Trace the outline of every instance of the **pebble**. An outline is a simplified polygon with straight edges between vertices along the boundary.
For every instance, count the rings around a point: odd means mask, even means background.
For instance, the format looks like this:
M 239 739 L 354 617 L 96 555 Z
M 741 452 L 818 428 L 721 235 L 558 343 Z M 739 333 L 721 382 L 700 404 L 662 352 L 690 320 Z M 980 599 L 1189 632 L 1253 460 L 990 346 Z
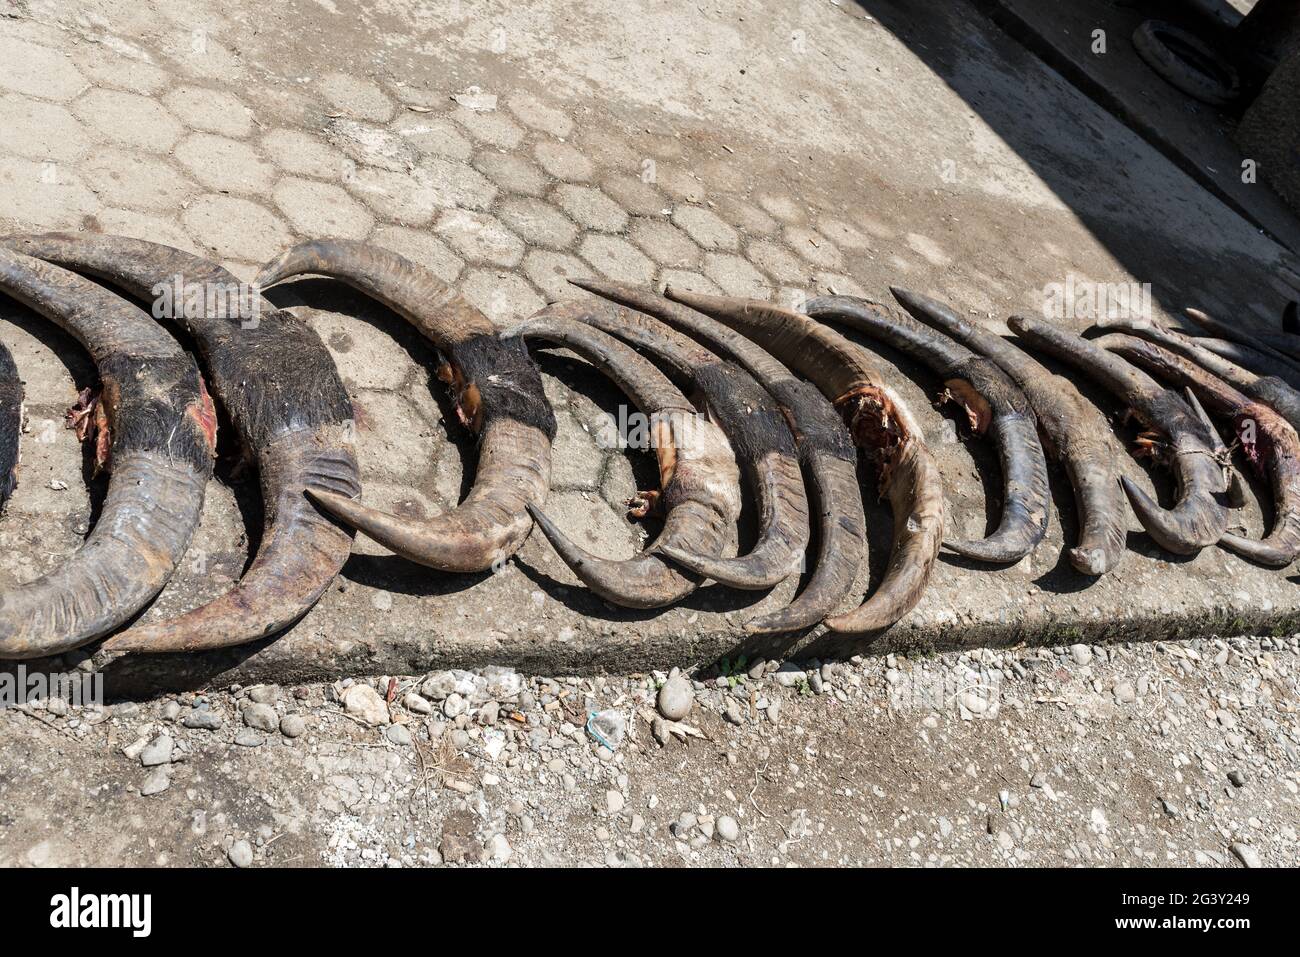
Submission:
M 1247 868 L 1259 868 L 1263 866 L 1257 851 L 1250 845 L 1238 842 L 1231 845 L 1231 851 L 1241 862 Z
M 288 738 L 296 738 L 305 733 L 306 728 L 304 719 L 300 715 L 294 714 L 283 717 L 279 724 L 279 729 L 281 734 Z
M 237 868 L 247 868 L 253 864 L 253 851 L 248 841 L 242 839 L 233 842 L 227 854 L 230 863 Z
M 173 721 L 179 716 L 181 709 L 179 703 L 173 700 L 169 700 L 163 706 L 160 713 L 163 720 Z M 117 709 L 115 709 L 115 715 L 121 717 L 121 715 L 117 713 Z
M 1084 644 L 1073 644 L 1069 650 L 1074 661 L 1079 665 L 1084 666 L 1090 664 L 1093 659 L 1093 653 L 1091 648 Z
M 784 662 L 772 676 L 774 681 L 781 686 L 792 688 L 800 686 L 807 681 L 807 675 L 803 669 L 798 667 L 792 662 Z
M 737 821 L 732 816 L 724 815 L 718 818 L 715 824 L 715 834 L 720 841 L 728 843 L 733 843 L 739 839 L 739 826 Z
M 651 731 L 654 739 L 661 747 L 667 745 L 671 735 L 667 724 L 663 718 L 656 716 L 653 721 L 651 727 Z
M 1247 777 L 1244 771 L 1238 770 L 1234 770 L 1229 772 L 1227 776 L 1229 781 L 1234 787 L 1241 788 L 1247 784 Z
M 738 725 L 742 724 L 743 716 L 739 705 L 734 698 L 729 697 L 726 701 L 724 707 L 724 716 L 726 720 L 733 724 Z
M 1116 684 L 1114 688 L 1114 695 L 1116 700 L 1122 704 L 1127 704 L 1135 702 L 1137 697 L 1136 690 L 1132 682 L 1127 681 L 1123 681 Z
M 274 708 L 264 703 L 253 703 L 246 706 L 242 712 L 243 721 L 249 728 L 269 732 L 274 731 L 278 728 L 279 720 Z
M 139 753 L 139 759 L 143 767 L 152 767 L 169 764 L 172 760 L 174 745 L 173 739 L 168 735 L 164 734 L 156 737 L 145 746 Z
M 234 740 L 234 744 L 245 747 L 259 747 L 265 743 L 265 737 L 257 731 L 252 728 L 244 728 L 239 731 Z
M 273 705 L 277 699 L 278 695 L 277 687 L 274 685 L 259 685 L 250 689 L 248 693 L 249 698 L 255 703 L 269 705 Z
M 343 704 L 347 712 L 372 726 L 388 725 L 390 719 L 387 705 L 376 690 L 368 684 L 356 683 L 344 691 Z
M 497 834 L 487 843 L 486 852 L 492 861 L 499 863 L 505 863 L 511 857 L 513 850 L 504 834 Z
M 625 805 L 625 800 L 623 796 L 619 791 L 610 789 L 606 793 L 606 809 L 608 814 L 615 815 L 622 811 Z
M 403 699 L 403 706 L 408 710 L 415 714 L 426 715 L 432 714 L 433 706 L 431 702 L 419 694 L 413 692 L 407 694 Z
M 389 726 L 385 733 L 388 740 L 392 743 L 399 746 L 409 746 L 412 742 L 412 734 L 405 725 L 397 724 Z
M 658 708 L 663 717 L 675 721 L 683 720 L 689 713 L 694 703 L 695 691 L 685 676 L 678 674 L 666 680 L 659 690 L 657 702 Z
M 167 790 L 171 783 L 170 768 L 166 766 L 158 766 L 147 775 L 141 785 L 140 792 L 142 796 L 151 796 Z
M 193 710 L 184 717 L 181 722 L 183 726 L 190 729 L 217 730 L 222 727 L 223 721 L 220 715 L 206 709 Z
M 442 704 L 443 715 L 449 719 L 453 719 L 468 712 L 468 704 L 460 694 L 456 693 L 452 693 L 446 697 Z

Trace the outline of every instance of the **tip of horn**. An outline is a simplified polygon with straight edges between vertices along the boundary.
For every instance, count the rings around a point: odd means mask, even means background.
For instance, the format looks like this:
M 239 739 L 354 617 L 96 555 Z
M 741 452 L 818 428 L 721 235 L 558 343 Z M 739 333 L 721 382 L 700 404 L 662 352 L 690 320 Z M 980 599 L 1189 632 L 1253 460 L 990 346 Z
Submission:
M 1220 546 L 1244 558 L 1262 565 L 1275 568 L 1283 568 L 1291 564 L 1298 557 L 1297 547 L 1283 547 L 1272 544 L 1267 539 L 1262 541 L 1247 538 L 1231 533 L 1225 533 L 1218 542 Z
M 1038 542 L 1026 542 L 1022 540 L 1008 541 L 999 536 L 992 536 L 981 540 L 957 541 L 944 541 L 943 545 L 951 551 L 963 557 L 978 561 L 994 564 L 1012 564 L 1019 561 L 1032 551 Z
M 567 283 L 594 294 L 604 296 L 609 293 L 628 288 L 624 284 L 585 277 L 568 277 Z
M 548 516 L 538 506 L 527 502 L 527 510 L 535 523 L 541 530 L 561 559 L 575 572 L 588 561 L 588 557 L 585 551 L 570 540 Z
M 254 278 L 253 283 L 258 290 L 264 290 L 277 284 L 295 273 L 292 263 L 294 249 L 289 249 L 274 259 L 269 261 L 262 266 Z
M 1188 542 L 1175 526 L 1168 513 L 1126 476 L 1122 476 L 1119 481 L 1140 524 L 1160 547 L 1175 554 L 1188 555 L 1197 553 L 1203 545 Z
M 1111 563 L 1104 549 L 1100 548 L 1090 548 L 1076 547 L 1069 550 L 1068 557 L 1073 568 L 1082 574 L 1098 577 L 1107 573 L 1111 567 Z
M 733 588 L 756 591 L 770 589 L 799 571 L 798 560 L 789 568 L 766 560 L 764 556 L 755 553 L 745 556 L 731 559 L 702 556 L 666 544 L 655 549 L 656 553 L 666 557 L 694 574 Z
M 895 299 L 905 306 L 914 306 L 924 311 L 928 309 L 929 305 L 928 298 L 903 287 L 892 285 L 888 287 Z

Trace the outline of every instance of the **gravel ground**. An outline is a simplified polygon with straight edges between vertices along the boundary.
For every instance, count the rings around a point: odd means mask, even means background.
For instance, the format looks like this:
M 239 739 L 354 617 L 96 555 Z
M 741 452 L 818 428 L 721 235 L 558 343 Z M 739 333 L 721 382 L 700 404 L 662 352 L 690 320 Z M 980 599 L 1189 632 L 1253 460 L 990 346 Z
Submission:
M 0 864 L 277 866 L 566 865 L 648 866 L 987 865 L 1263 866 L 1295 864 L 1300 816 L 1300 726 L 1296 714 L 1300 636 L 951 653 L 913 660 L 893 655 L 830 663 L 724 662 L 707 670 L 612 677 L 527 677 L 503 667 L 286 687 L 263 685 L 75 709 L 61 699 L 0 712 Z

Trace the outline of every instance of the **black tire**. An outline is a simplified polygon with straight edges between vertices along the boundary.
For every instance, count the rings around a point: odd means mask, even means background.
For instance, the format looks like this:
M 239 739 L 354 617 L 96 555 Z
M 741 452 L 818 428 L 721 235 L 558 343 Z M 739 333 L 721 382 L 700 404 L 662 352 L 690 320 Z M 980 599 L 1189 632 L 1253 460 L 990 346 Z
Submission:
M 1147 20 L 1138 27 L 1131 38 L 1136 50 L 1147 65 L 1167 82 L 1189 96 L 1210 105 L 1225 106 L 1233 102 L 1240 94 L 1240 78 L 1235 68 L 1197 36 L 1163 21 Z

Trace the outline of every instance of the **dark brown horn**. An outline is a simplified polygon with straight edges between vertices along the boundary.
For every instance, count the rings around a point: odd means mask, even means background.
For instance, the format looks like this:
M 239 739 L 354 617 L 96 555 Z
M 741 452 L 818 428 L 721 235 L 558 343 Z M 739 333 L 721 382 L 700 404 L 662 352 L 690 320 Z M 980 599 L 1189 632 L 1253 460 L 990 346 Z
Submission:
M 706 415 L 723 429 L 756 495 L 759 517 L 759 536 L 754 548 L 744 555 L 731 558 L 693 555 L 670 544 L 659 547 L 658 552 L 697 574 L 732 587 L 751 590 L 768 589 L 797 572 L 810 536 L 807 501 L 790 428 L 772 397 L 741 367 L 721 360 L 707 349 L 647 315 L 600 301 L 589 303 L 579 320 L 663 360 L 679 378 L 693 384 L 693 400 L 704 405 Z
M 1300 343 L 1287 333 L 1247 327 L 1243 328 L 1233 324 L 1221 321 L 1198 309 L 1189 307 L 1184 310 L 1184 314 L 1199 327 L 1214 336 L 1231 341 L 1260 352 L 1282 358 L 1293 364 L 1300 360 Z
M 1023 392 L 994 362 L 906 316 L 890 315 L 881 304 L 850 296 L 832 296 L 810 299 L 803 311 L 819 321 L 836 321 L 895 348 L 932 369 L 945 379 L 944 397 L 964 408 L 973 431 L 980 436 L 991 431 L 999 455 L 1004 485 L 1003 514 L 996 531 L 981 541 L 944 542 L 952 551 L 972 559 L 1003 564 L 1019 561 L 1041 542 L 1047 531 L 1049 491 L 1045 456 L 1038 436 L 1036 418 Z
M 216 400 L 226 409 L 242 446 L 257 462 L 263 506 L 263 536 L 253 561 L 234 589 L 173 619 L 139 624 L 111 638 L 104 646 L 111 651 L 182 652 L 231 646 L 272 635 L 298 620 L 317 602 L 350 555 L 352 535 L 308 502 L 303 493 L 309 488 L 356 496 L 360 486 L 351 433 L 352 407 L 331 358 L 314 330 L 256 296 L 245 296 L 237 278 L 217 264 L 170 247 L 120 236 L 45 234 L 8 238 L 3 245 L 108 282 L 138 299 L 155 301 L 157 317 L 176 321 L 193 339 Z
M 1167 454 L 1179 482 L 1179 498 L 1174 508 L 1166 511 L 1126 477 L 1120 477 L 1122 485 L 1141 524 L 1161 547 L 1176 554 L 1194 554 L 1204 547 L 1217 543 L 1227 528 L 1227 513 L 1216 497 L 1227 490 L 1225 464 L 1215 450 L 1218 441 L 1179 396 L 1155 382 L 1149 375 L 1078 335 L 1042 321 L 1016 315 L 1009 320 L 1009 325 L 1021 338 L 1085 373 L 1125 403 L 1149 429 L 1166 437 Z
M 651 546 L 630 560 L 599 559 L 573 543 L 539 508 L 532 507 L 532 515 L 561 558 L 591 590 L 617 605 L 638 608 L 664 607 L 685 598 L 698 587 L 698 581 L 667 564 L 657 553 L 666 544 L 695 555 L 719 555 L 728 529 L 740 511 L 739 473 L 724 433 L 696 411 L 694 406 L 652 363 L 618 340 L 578 320 L 591 310 L 586 303 L 568 302 L 549 306 L 504 335 L 544 339 L 575 351 L 618 385 L 650 421 L 651 436 L 660 469 L 660 491 L 640 494 L 633 502 L 635 515 L 644 515 L 651 502 L 661 501 L 666 511 L 662 532 Z
M 894 541 L 887 570 L 874 596 L 855 611 L 827 619 L 826 625 L 834 631 L 857 633 L 887 628 L 917 605 L 924 591 L 940 547 L 943 525 L 943 495 L 940 475 L 909 410 L 882 378 L 866 352 L 835 331 L 806 317 L 761 300 L 739 300 L 666 288 L 663 295 L 707 314 L 751 339 L 814 383 L 842 414 L 858 446 L 868 452 L 878 470 L 882 493 L 889 498 L 894 517 Z
M 1220 546 L 1259 563 L 1279 568 L 1288 565 L 1300 554 L 1300 439 L 1295 429 L 1273 410 L 1243 394 L 1192 362 L 1153 343 L 1129 335 L 1111 334 L 1094 340 L 1098 345 L 1140 365 L 1164 379 L 1192 390 L 1217 414 L 1230 419 L 1247 458 L 1261 473 L 1267 471 L 1273 489 L 1275 516 L 1271 532 L 1261 542 L 1226 532 L 1219 542 Z
M 0 344 L 0 511 L 17 486 L 20 451 L 20 439 L 23 422 L 23 384 L 11 354 L 7 348 Z
M 207 480 L 211 476 L 216 424 L 214 410 L 192 358 L 142 311 L 87 279 L 32 258 L 0 248 L 0 290 L 57 323 L 82 343 L 96 364 L 102 387 L 92 419 L 108 429 L 108 437 L 98 436 L 112 473 L 100 517 L 83 546 L 53 572 L 0 593 L 0 658 L 19 659 L 60 654 L 110 632 L 135 615 L 166 584 L 198 524 Z
M 1191 337 L 1152 322 L 1138 323 L 1115 320 L 1097 324 L 1105 329 L 1115 329 L 1152 342 L 1172 353 L 1189 360 L 1233 387 L 1250 398 L 1267 405 L 1280 414 L 1293 428 L 1300 429 L 1300 391 L 1267 370 L 1267 365 L 1258 371 L 1253 371 L 1206 347 L 1211 340 Z M 1225 343 L 1233 353 L 1242 351 L 1233 343 Z
M 745 626 L 748 632 L 761 634 L 780 633 L 810 627 L 834 612 L 852 590 L 866 548 L 865 518 L 856 474 L 856 453 L 846 427 L 827 399 L 813 386 L 795 377 L 786 367 L 752 341 L 702 313 L 642 289 L 618 283 L 573 278 L 572 283 L 588 291 L 657 318 L 669 326 L 689 334 L 744 367 L 775 398 L 793 431 L 799 456 L 807 471 L 818 507 L 818 550 L 807 586 L 790 605 L 751 619 Z
M 1196 337 L 1190 340 L 1204 350 L 1228 360 L 1256 374 L 1275 377 L 1285 382 L 1292 388 L 1300 389 L 1300 365 L 1294 363 L 1282 356 L 1271 353 L 1265 353 L 1237 343 L 1222 339 L 1209 337 Z
M 479 466 L 472 491 L 458 507 L 421 524 L 367 506 L 338 492 L 309 491 L 309 496 L 337 517 L 404 557 L 441 571 L 482 572 L 510 558 L 527 537 L 532 524 L 526 508 L 543 504 L 549 487 L 551 446 L 556 420 L 542 389 L 541 376 L 519 343 L 502 343 L 489 319 L 429 271 L 388 250 L 353 241 L 327 240 L 299 244 L 263 268 L 257 279 L 263 289 L 292 276 L 315 274 L 338 279 L 372 296 L 408 320 L 442 353 L 445 364 L 439 374 L 451 384 L 461 420 L 480 436 Z
M 1083 574 L 1099 576 L 1112 570 L 1124 554 L 1126 515 L 1114 454 L 1115 450 L 1108 423 L 1068 380 L 1049 371 L 1030 355 L 989 330 L 966 321 L 944 303 L 894 286 L 890 291 L 913 317 L 943 332 L 974 351 L 996 362 L 1021 388 L 1034 411 L 1040 428 L 1064 465 L 1074 491 L 1080 527 L 1078 544 L 1067 553 L 1072 566 Z

